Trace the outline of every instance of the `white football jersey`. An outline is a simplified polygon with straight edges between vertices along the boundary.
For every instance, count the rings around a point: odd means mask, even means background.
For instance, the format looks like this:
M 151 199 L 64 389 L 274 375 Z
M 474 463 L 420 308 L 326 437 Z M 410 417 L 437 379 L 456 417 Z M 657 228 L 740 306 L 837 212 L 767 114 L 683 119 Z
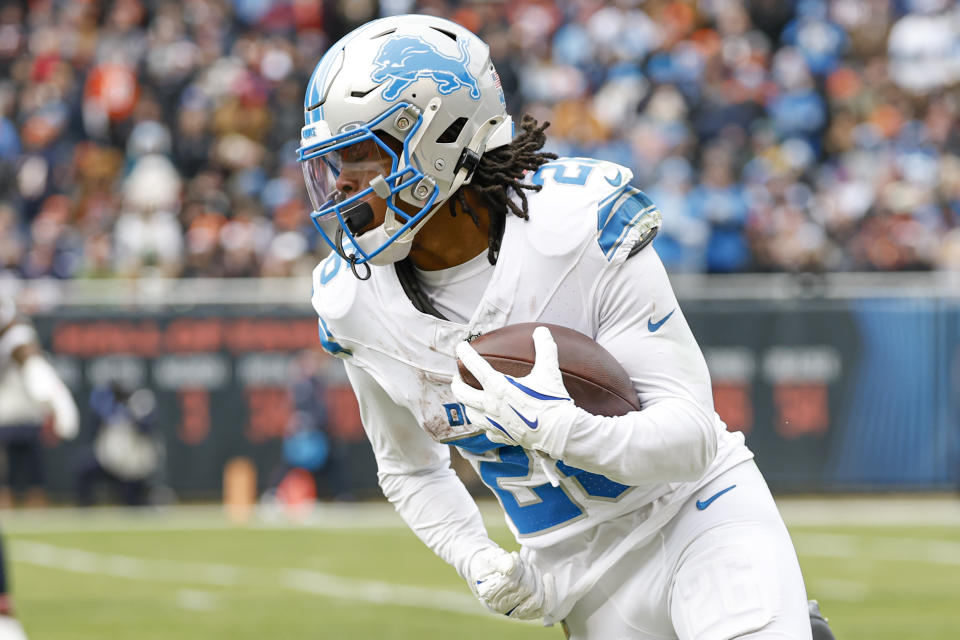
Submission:
M 314 272 L 313 304 L 319 315 L 321 340 L 327 351 L 344 359 L 360 403 L 364 426 L 374 446 L 383 489 L 422 539 L 447 560 L 457 565 L 433 523 L 418 530 L 417 521 L 441 516 L 404 511 L 404 495 L 391 495 L 383 479 L 421 473 L 444 459 L 445 451 L 417 435 L 425 432 L 433 442 L 456 445 L 501 503 L 509 526 L 531 560 L 557 577 L 561 600 L 546 622 L 561 619 L 579 597 L 624 553 L 646 540 L 669 521 L 692 492 L 727 469 L 751 457 L 740 434 L 730 434 L 713 410 L 709 376 L 701 353 L 679 308 L 662 265 L 652 247 L 642 248 L 660 222 L 660 213 L 646 195 L 629 184 L 633 174 L 622 166 L 586 158 L 565 158 L 543 165 L 530 179 L 543 190 L 528 194 L 529 221 L 508 214 L 499 260 L 476 309 L 466 325 L 418 312 L 403 291 L 394 266 L 372 267 L 370 280 L 359 281 L 338 254 L 330 255 Z M 504 326 L 524 322 L 542 322 L 566 326 L 594 338 L 617 358 L 631 376 L 643 409 L 620 418 L 604 418 L 602 427 L 570 435 L 570 459 L 551 461 L 559 473 L 560 487 L 552 487 L 535 457 L 520 447 L 492 443 L 453 396 L 449 386 L 456 369 L 455 344 Z M 575 459 L 600 460 L 589 472 L 577 466 Z M 707 468 L 695 477 L 678 470 Z

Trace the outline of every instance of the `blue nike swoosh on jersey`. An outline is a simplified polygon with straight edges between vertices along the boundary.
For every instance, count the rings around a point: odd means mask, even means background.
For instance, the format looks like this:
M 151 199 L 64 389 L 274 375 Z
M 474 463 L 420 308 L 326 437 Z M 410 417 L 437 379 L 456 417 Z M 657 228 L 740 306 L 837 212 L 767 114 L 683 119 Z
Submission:
M 659 321 L 655 323 L 651 317 L 648 321 L 648 330 L 651 332 L 655 332 L 672 316 L 676 309 L 674 309 Z
M 510 407 L 519 418 L 532 430 L 536 430 L 538 428 L 539 418 L 538 416 L 536 420 L 531 421 L 513 407 Z
M 696 505 L 697 509 L 702 511 L 709 507 L 715 500 L 724 494 L 730 491 L 736 487 L 736 485 L 732 485 L 724 489 L 711 496 L 707 500 L 703 501 L 697 500 Z
M 612 186 L 615 187 L 619 186 L 622 182 L 622 174 L 618 171 L 615 178 L 611 179 L 604 176 L 605 180 Z

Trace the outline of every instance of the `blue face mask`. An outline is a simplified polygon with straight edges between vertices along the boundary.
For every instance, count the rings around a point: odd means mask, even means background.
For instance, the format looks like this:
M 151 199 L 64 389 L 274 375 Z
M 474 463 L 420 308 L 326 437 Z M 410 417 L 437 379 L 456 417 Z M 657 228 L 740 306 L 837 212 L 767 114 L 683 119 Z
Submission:
M 406 231 L 412 228 L 431 212 L 437 200 L 437 187 L 425 181 L 425 175 L 409 163 L 408 143 L 421 125 L 421 119 L 413 120 L 400 152 L 396 152 L 375 133 L 374 128 L 388 118 L 411 105 L 399 103 L 373 121 L 332 137 L 311 140 L 307 135 L 313 125 L 304 126 L 304 141 L 298 152 L 313 210 L 311 218 L 327 245 L 353 264 L 362 264 L 372 261 L 380 255 Z M 399 207 L 396 196 L 405 189 L 409 189 L 424 203 L 413 212 L 414 206 Z M 368 228 L 378 217 L 390 221 L 374 234 Z

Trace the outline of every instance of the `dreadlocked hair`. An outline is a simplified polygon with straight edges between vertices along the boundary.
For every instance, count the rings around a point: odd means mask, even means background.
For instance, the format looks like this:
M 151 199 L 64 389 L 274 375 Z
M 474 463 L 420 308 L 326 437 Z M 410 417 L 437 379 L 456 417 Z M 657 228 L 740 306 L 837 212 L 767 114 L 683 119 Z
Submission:
M 483 153 L 469 186 L 482 195 L 490 216 L 488 259 L 491 264 L 496 263 L 501 245 L 507 214 L 511 213 L 523 219 L 528 219 L 528 202 L 525 191 L 541 191 L 541 186 L 522 182 L 526 172 L 536 170 L 544 164 L 557 158 L 556 154 L 540 151 L 546 142 L 545 129 L 551 124 L 547 121 L 541 125 L 531 115 L 524 115 L 520 124 L 521 132 L 509 144 Z M 465 212 L 479 226 L 478 214 L 467 200 L 465 190 L 459 188 L 451 202 L 451 214 L 455 216 L 458 208 Z M 510 195 L 516 195 L 520 202 L 519 206 Z

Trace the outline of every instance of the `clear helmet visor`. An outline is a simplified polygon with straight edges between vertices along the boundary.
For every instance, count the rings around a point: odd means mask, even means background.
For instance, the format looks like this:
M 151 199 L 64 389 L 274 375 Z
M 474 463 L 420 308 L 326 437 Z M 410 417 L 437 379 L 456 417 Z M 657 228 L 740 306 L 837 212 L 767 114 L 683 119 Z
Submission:
M 370 185 L 371 180 L 379 176 L 390 177 L 394 159 L 372 138 L 364 137 L 354 142 L 334 145 L 331 151 L 321 153 L 301 162 L 308 194 L 318 221 L 322 222 L 337 217 L 337 212 L 346 217 L 350 211 L 365 203 L 377 209 L 386 208 L 383 199 L 376 195 Z

